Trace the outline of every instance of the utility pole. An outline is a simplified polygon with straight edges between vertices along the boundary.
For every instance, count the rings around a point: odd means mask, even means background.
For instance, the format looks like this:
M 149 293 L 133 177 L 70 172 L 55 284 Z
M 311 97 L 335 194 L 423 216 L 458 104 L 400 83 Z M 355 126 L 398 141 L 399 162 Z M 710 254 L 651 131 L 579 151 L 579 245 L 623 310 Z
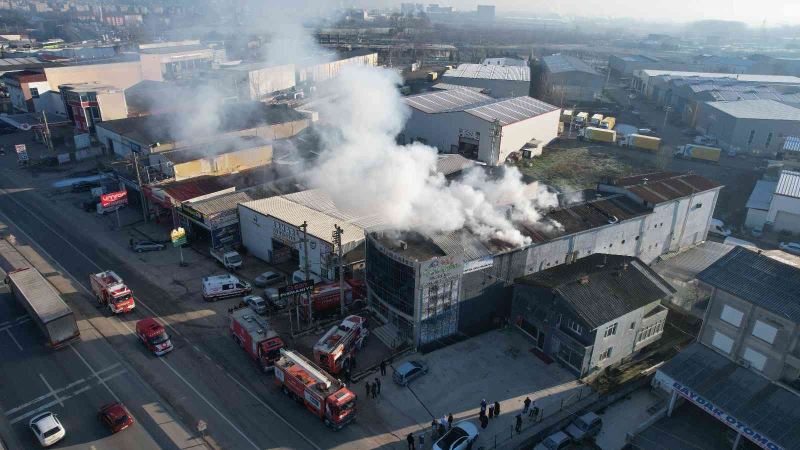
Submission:
M 45 129 L 45 142 L 51 152 L 53 152 L 53 148 L 52 143 L 50 131 L 45 110 L 41 113 L 43 114 L 43 118 Z
M 662 128 L 665 128 L 667 124 L 668 115 L 672 108 L 671 106 L 667 105 L 665 108 L 665 113 L 664 122 Z
M 304 276 L 306 281 L 310 280 L 309 279 L 309 271 L 308 248 L 307 221 L 304 221 L 300 227 L 303 232 L 303 240 L 304 262 Z M 309 326 L 312 322 L 312 311 L 313 311 L 311 299 L 311 292 L 307 290 L 306 296 L 308 304 L 308 318 Z
M 335 229 L 333 233 L 333 240 L 338 249 L 339 284 L 340 298 L 340 309 L 343 319 L 346 313 L 345 308 L 344 273 L 343 255 L 342 242 L 342 235 L 343 231 L 342 228 L 335 224 Z
M 138 159 L 138 152 L 132 151 L 137 179 L 138 188 L 141 202 L 144 221 L 147 222 L 148 220 L 147 210 L 148 210 L 145 196 L 144 196 L 141 177 L 139 168 Z

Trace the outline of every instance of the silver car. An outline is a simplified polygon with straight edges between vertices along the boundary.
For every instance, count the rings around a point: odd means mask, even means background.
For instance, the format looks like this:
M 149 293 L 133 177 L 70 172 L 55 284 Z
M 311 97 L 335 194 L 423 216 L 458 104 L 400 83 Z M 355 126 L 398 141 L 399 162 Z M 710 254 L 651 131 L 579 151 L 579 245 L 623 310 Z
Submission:
M 428 366 L 422 361 L 413 360 L 404 363 L 394 369 L 393 379 L 398 385 L 405 386 L 411 381 L 427 373 L 428 371 Z
M 161 243 L 150 241 L 140 241 L 133 244 L 132 250 L 138 253 L 163 250 L 166 248 L 166 245 Z
M 266 314 L 268 309 L 266 301 L 262 297 L 254 295 L 248 295 L 243 297 L 243 301 L 255 312 L 258 314 Z

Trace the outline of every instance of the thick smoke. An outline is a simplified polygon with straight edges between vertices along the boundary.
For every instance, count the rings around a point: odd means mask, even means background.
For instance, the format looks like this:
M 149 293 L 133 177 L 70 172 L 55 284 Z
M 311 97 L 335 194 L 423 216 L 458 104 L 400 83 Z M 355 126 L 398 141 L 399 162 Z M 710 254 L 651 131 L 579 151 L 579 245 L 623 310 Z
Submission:
M 517 245 L 529 242 L 513 225 L 514 221 L 538 222 L 541 217 L 538 209 L 557 205 L 557 198 L 537 183 L 525 184 L 516 168 L 505 168 L 500 178 L 490 178 L 482 168 L 470 169 L 460 181 L 448 182 L 437 170 L 437 149 L 421 144 L 398 145 L 394 139 L 402 130 L 410 112 L 396 89 L 401 80 L 395 71 L 366 67 L 349 67 L 321 90 L 320 119 L 327 126 L 323 136 L 325 150 L 314 168 L 308 172 L 311 184 L 329 194 L 337 205 L 369 215 L 378 214 L 384 219 L 387 229 L 412 230 L 428 233 L 452 231 L 466 227 L 485 238 L 495 238 Z

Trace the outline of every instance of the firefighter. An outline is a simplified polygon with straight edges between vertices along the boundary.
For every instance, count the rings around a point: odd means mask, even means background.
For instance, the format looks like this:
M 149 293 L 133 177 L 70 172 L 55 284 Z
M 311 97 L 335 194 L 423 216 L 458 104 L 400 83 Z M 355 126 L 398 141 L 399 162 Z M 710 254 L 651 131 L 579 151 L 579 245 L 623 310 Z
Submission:
M 415 441 L 413 436 L 410 432 L 407 436 L 408 449 L 411 450 L 415 450 Z

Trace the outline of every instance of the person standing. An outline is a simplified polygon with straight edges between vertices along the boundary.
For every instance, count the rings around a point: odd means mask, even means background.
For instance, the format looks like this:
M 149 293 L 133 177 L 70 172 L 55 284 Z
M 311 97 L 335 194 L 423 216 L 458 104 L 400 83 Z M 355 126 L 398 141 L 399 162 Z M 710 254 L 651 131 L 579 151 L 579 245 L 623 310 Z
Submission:
M 495 401 L 494 406 L 494 413 L 495 417 L 499 417 L 500 413 L 500 405 L 498 401 Z
M 376 383 L 373 383 L 371 387 L 372 397 L 374 399 L 378 398 L 377 397 L 377 395 L 378 387 Z
M 454 419 L 452 413 L 449 413 L 448 417 L 447 418 L 448 430 L 452 428 L 452 424 Z
M 408 449 L 411 450 L 415 450 L 415 443 L 413 435 L 410 432 L 407 436 Z
M 425 446 L 425 435 L 424 431 L 420 433 L 418 438 L 419 448 L 420 450 L 424 450 Z
M 380 364 L 380 368 L 381 376 L 385 376 L 386 374 L 386 361 L 384 360 L 382 360 Z
M 487 405 L 487 403 L 485 399 L 483 399 L 480 404 L 480 408 L 481 412 L 485 414 Z
M 379 379 L 380 378 L 375 377 L 375 381 L 374 386 L 377 391 L 377 395 L 380 395 L 381 391 L 381 383 Z
M 490 404 L 488 408 L 488 417 L 491 418 L 489 419 L 494 418 L 494 405 L 492 404 Z
M 371 385 L 369 381 L 368 380 L 365 384 L 366 396 L 367 399 L 369 399 L 371 394 Z
M 483 413 L 480 417 L 481 426 L 484 430 L 487 427 L 488 423 L 488 419 L 486 415 L 484 414 Z
M 515 418 L 515 429 L 517 433 L 520 433 L 521 432 L 522 420 L 522 414 L 517 414 Z
M 523 414 L 527 414 L 531 404 L 531 399 L 528 397 L 526 397 L 523 403 L 524 403 Z

